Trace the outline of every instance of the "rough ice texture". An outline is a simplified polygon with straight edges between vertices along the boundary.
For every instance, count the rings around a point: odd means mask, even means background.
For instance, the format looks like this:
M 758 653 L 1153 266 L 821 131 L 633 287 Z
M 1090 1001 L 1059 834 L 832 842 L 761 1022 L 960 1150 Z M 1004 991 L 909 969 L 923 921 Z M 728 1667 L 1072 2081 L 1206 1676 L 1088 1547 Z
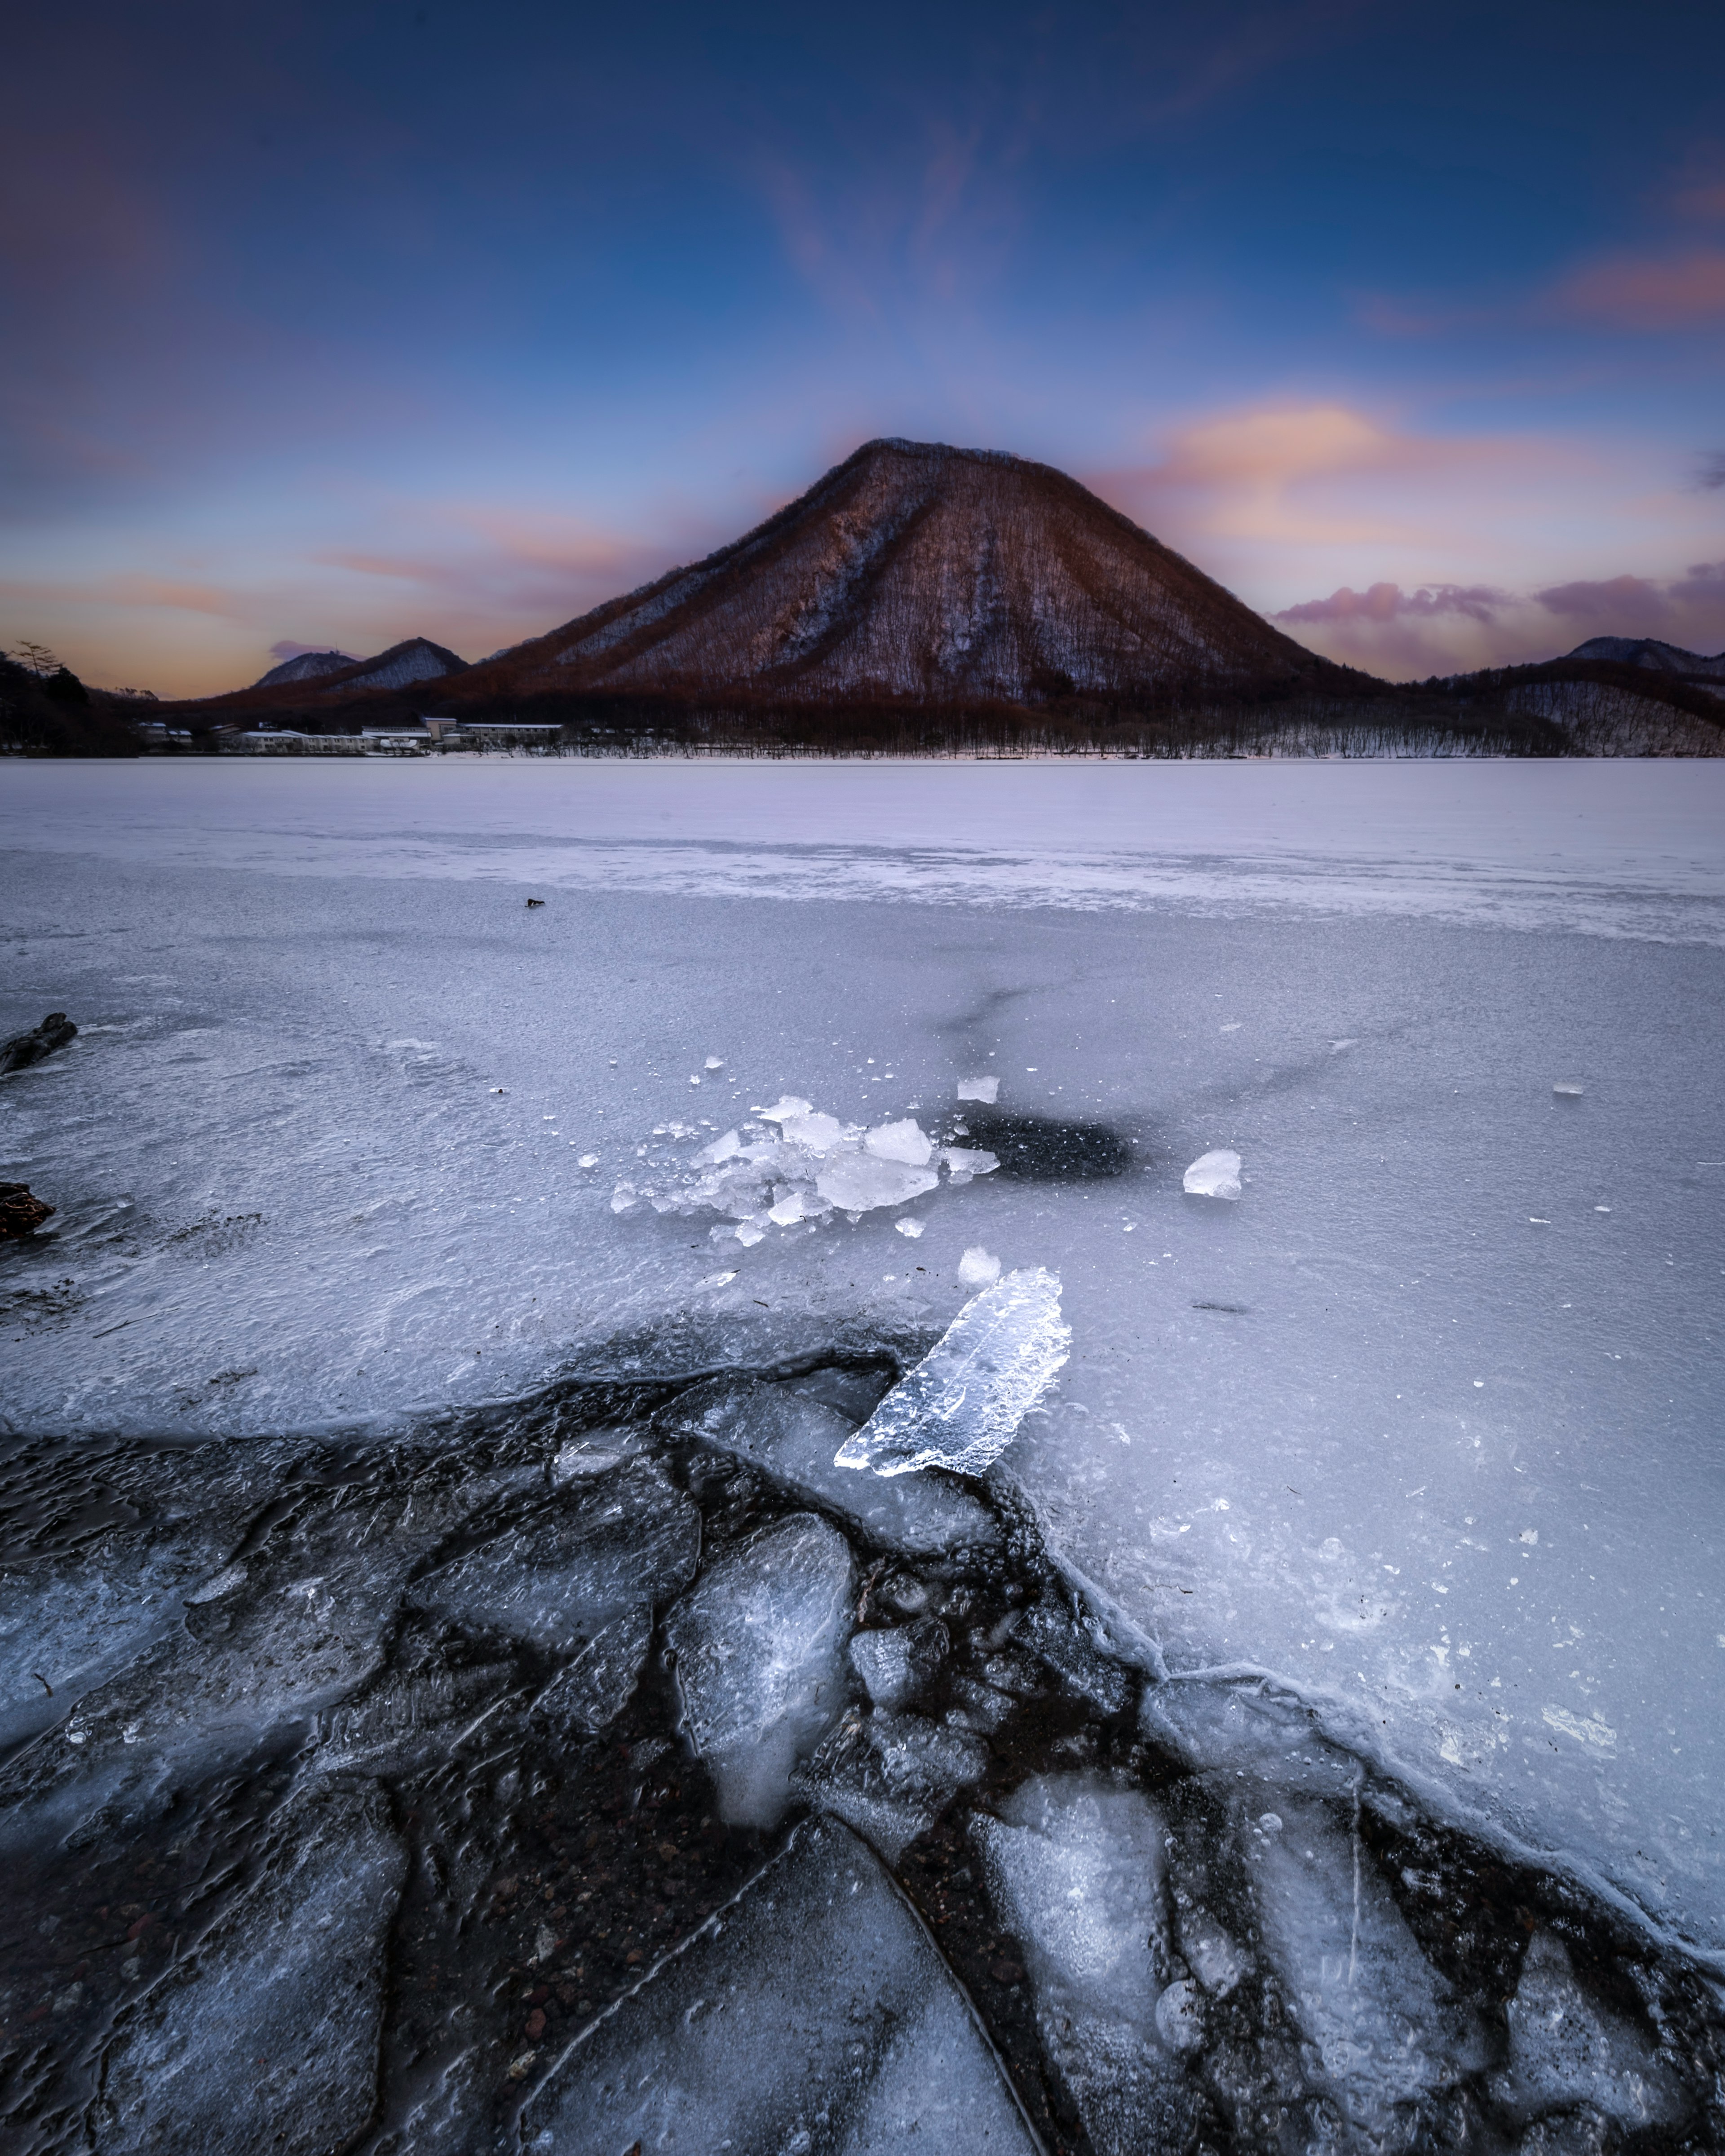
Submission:
M 824 1402 L 776 1385 L 718 1378 L 684 1394 L 662 1419 L 665 1425 L 763 1468 L 778 1480 L 850 1519 L 874 1541 L 910 1555 L 931 1555 L 947 1549 L 992 1543 L 999 1534 L 992 1515 L 974 1496 L 937 1476 L 919 1477 L 914 1483 L 861 1481 L 836 1464 L 835 1451 L 853 1436 L 858 1419 Z
M 1574 1979 L 1566 1948 L 1552 1933 L 1542 1931 L 1530 1942 L 1507 2012 L 1509 2064 L 1491 2080 L 1492 2093 L 1509 2111 L 1522 2117 L 1583 2106 L 1630 2129 L 1671 2123 L 1681 2114 L 1681 2098 L 1639 2030 L 1589 1999 Z
M 788 1848 L 685 1945 L 577 2040 L 534 2092 L 521 2116 L 521 2145 L 534 2156 L 615 2156 L 634 2147 L 674 2156 L 821 2150 L 833 2156 L 888 2156 L 888 2152 L 950 2152 L 952 2156 L 1036 2156 L 1037 2145 L 957 1985 L 876 1858 L 841 1825 L 829 1820 L 803 1827 Z
M 1038 1266 L 1011 1272 L 966 1306 L 937 1346 L 884 1400 L 866 1424 L 839 1449 L 838 1464 L 892 1477 L 932 1466 L 979 1475 L 1004 1450 L 1067 1358 L 1072 1332 L 1061 1318 L 1060 1277 Z
M 651 1645 L 652 1620 L 649 1605 L 633 1607 L 604 1625 L 535 1700 L 534 1709 L 554 1727 L 593 1734 L 604 1730 L 629 1702 Z
M 598 1496 L 580 1491 L 578 1502 L 555 1504 L 524 1527 L 512 1527 L 415 1584 L 413 1598 L 418 1605 L 458 1619 L 475 1630 L 502 1633 L 554 1652 L 572 1653 L 624 1610 L 667 1602 L 693 1579 L 700 1553 L 700 1515 L 656 1467 L 639 1460 L 621 1468 Z
M 910 1625 L 870 1630 L 853 1635 L 849 1657 L 875 1707 L 901 1708 L 923 1691 L 945 1661 L 951 1644 L 946 1627 L 937 1618 L 926 1617 Z
M 1182 1182 L 1184 1191 L 1189 1194 L 1234 1200 L 1241 1195 L 1241 1157 L 1231 1149 L 1219 1148 L 1205 1153 L 1187 1168 Z
M 386 1803 L 377 1791 L 336 1791 L 284 1820 L 274 1861 L 253 1892 L 122 2017 L 108 2056 L 97 2112 L 95 2146 L 123 2156 L 253 2156 L 259 2148 L 312 2156 L 347 2146 L 369 2123 L 375 2105 L 387 1942 L 406 1872 L 406 1855 L 389 1824 Z
M 772 1826 L 788 1802 L 788 1778 L 798 1757 L 810 1750 L 845 1700 L 844 1652 L 852 1623 L 853 1566 L 850 1548 L 838 1532 L 813 1514 L 797 1514 L 760 1531 L 738 1549 L 715 1562 L 665 1620 L 688 1735 L 715 1777 L 721 1815 L 734 1824 Z

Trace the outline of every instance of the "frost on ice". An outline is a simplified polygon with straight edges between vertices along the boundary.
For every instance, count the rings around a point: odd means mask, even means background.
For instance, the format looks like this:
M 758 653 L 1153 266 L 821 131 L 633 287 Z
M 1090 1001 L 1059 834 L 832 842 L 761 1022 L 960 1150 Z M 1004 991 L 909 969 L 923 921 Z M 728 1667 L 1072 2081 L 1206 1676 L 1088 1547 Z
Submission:
M 1219 1148 L 1206 1152 L 1188 1168 L 1184 1173 L 1183 1188 L 1187 1194 L 1236 1201 L 1241 1194 L 1241 1157 L 1231 1149 Z
M 839 1448 L 836 1464 L 892 1477 L 932 1466 L 971 1474 L 981 1474 L 1009 1444 L 1025 1414 L 1035 1406 L 1068 1356 L 1072 1333 L 1060 1315 L 1061 1284 L 1058 1276 L 1040 1267 L 1014 1270 L 966 1306 L 934 1349 L 886 1397 L 865 1425 Z

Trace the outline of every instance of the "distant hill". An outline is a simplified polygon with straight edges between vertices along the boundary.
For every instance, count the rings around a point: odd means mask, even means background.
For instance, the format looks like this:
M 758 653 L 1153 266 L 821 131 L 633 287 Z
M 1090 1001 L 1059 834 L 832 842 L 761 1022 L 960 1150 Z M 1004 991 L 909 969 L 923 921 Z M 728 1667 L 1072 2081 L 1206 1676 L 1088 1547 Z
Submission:
M 258 690 L 312 680 L 341 671 L 360 663 L 349 654 L 331 649 L 325 651 L 304 653 L 286 660 L 265 673 L 253 686 Z
M 1681 675 L 1725 677 L 1725 653 L 1710 658 L 1686 650 L 1657 639 L 1600 636 L 1588 639 L 1566 655 L 1572 660 L 1602 661 L 1643 668 Z
M 1076 697 L 1167 703 L 1175 697 L 1311 684 L 1340 671 L 1287 638 L 1201 572 L 1060 472 L 1005 454 L 883 439 L 866 444 L 782 511 L 727 547 L 475 668 L 461 684 L 465 696 L 606 690 L 700 695 L 743 693 L 804 706 L 891 701 L 940 705 L 977 700 L 1033 706 Z

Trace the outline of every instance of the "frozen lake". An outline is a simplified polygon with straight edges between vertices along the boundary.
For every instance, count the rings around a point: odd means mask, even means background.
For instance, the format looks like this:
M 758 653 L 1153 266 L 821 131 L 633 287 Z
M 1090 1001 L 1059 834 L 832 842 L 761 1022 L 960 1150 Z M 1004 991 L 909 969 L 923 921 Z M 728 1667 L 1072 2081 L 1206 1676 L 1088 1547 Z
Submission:
M 0 1085 L 5 1168 L 60 1209 L 37 1247 L 2 1259 L 9 1431 L 256 1435 L 375 1424 L 522 1394 L 566 1372 L 757 1366 L 838 1341 L 937 1334 L 965 1303 L 964 1251 L 1059 1274 L 1072 1348 L 1056 1388 L 999 1463 L 1132 1656 L 1162 1675 L 1265 1673 L 1342 1742 L 1452 1818 L 1554 1859 L 1667 1934 L 1725 1957 L 1725 1612 L 1719 1315 L 1725 1279 L 1725 767 L 1717 764 L 907 765 L 463 762 L 13 764 L 0 798 L 7 950 L 0 1032 L 64 1008 L 81 1029 L 71 1048 Z M 1051 1155 L 845 1219 L 842 1209 L 737 1242 L 725 1219 L 613 1200 L 789 1094 L 847 1122 L 951 1128 L 961 1079 L 995 1077 L 1001 1113 L 1104 1127 L 1130 1158 L 1123 1173 L 1072 1175 Z M 1244 1162 L 1237 1204 L 1184 1194 L 1186 1165 L 1219 1147 Z M 6 1703 L 33 1713 L 35 1644 L 21 1635 Z

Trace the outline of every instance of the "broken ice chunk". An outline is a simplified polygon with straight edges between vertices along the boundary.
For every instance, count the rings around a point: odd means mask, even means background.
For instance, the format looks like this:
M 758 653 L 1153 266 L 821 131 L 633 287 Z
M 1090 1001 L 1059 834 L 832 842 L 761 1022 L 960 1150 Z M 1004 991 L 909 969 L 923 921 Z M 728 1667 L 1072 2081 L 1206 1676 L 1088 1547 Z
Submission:
M 579 1156 L 578 1165 L 583 1168 L 590 1168 L 598 1165 L 599 1161 L 599 1155 L 589 1153 Z
M 962 1285 L 981 1288 L 991 1285 L 999 1278 L 1001 1269 L 1000 1260 L 981 1245 L 967 1247 L 962 1256 L 957 1269 L 957 1276 Z
M 816 1188 L 820 1196 L 846 1212 L 861 1212 L 905 1203 L 937 1187 L 939 1177 L 935 1170 L 859 1152 L 845 1152 L 829 1158 L 816 1179 Z
M 865 1152 L 879 1158 L 921 1168 L 927 1164 L 934 1150 L 932 1142 L 912 1117 L 882 1125 L 869 1129 L 864 1141 Z
M 912 2147 L 949 2156 L 1033 2156 L 1040 2145 L 1027 2125 L 963 1996 L 911 1909 L 872 1852 L 836 1820 L 806 1824 L 734 1900 L 572 2044 L 527 2102 L 518 2144 L 535 2156 L 589 2156 L 592 2151 L 721 2152 L 872 2156 Z
M 928 1686 L 950 1651 L 950 1639 L 945 1625 L 937 1618 L 927 1617 L 911 1625 L 860 1632 L 852 1636 L 849 1657 L 875 1706 L 892 1710 L 902 1707 Z
M 1251 1831 L 1242 1818 L 1239 1844 L 1250 1878 L 1266 1953 L 1276 1969 L 1295 2020 L 1319 2056 L 1339 2098 L 1363 2139 L 1381 2146 L 1398 2110 L 1455 2082 L 1476 2059 L 1478 2034 L 1470 2010 L 1451 2003 L 1448 1985 L 1420 1950 L 1372 1856 L 1322 1807 L 1276 1791 L 1286 1832 Z
M 1195 2139 L 1183 2075 L 1158 2024 L 1156 1952 L 1163 1933 L 1163 1817 L 1142 1794 L 1081 1775 L 1033 1776 L 1006 1800 L 997 1820 L 978 1813 L 970 1826 L 984 1861 L 989 1897 L 1003 1925 L 1021 1941 L 1034 1989 L 1039 2031 L 1079 2111 L 1094 2147 L 1112 2152 L 1189 2147 Z
M 942 1149 L 942 1158 L 947 1168 L 952 1183 L 956 1186 L 967 1183 L 976 1175 L 993 1173 L 1000 1166 L 998 1156 L 983 1149 L 947 1147 Z
M 843 1654 L 850 1626 L 854 1589 L 851 1551 L 837 1531 L 814 1514 L 794 1514 L 767 1527 L 712 1565 L 665 1620 L 665 1636 L 676 1657 L 676 1677 L 689 1737 L 715 1778 L 721 1815 L 730 1823 L 770 1828 L 789 1802 L 789 1774 L 798 1758 L 811 1749 L 844 1701 Z
M 787 1119 L 807 1116 L 812 1112 L 812 1103 L 798 1096 L 783 1095 L 774 1106 L 753 1111 L 764 1120 L 782 1122 Z
M 700 1546 L 700 1513 L 656 1467 L 637 1460 L 594 1484 L 570 1481 L 556 1506 L 521 1526 L 511 1527 L 416 1582 L 408 1598 L 418 1605 L 482 1632 L 499 1633 L 557 1653 L 572 1653 L 614 1616 L 676 1595 L 695 1575 Z
M 911 1482 L 861 1481 L 835 1464 L 834 1453 L 867 1411 L 865 1404 L 853 1415 L 789 1387 L 757 1381 L 715 1378 L 689 1390 L 660 1414 L 660 1425 L 742 1459 L 784 1485 L 844 1515 L 878 1543 L 910 1555 L 930 1555 L 962 1547 L 990 1547 L 999 1537 L 992 1515 L 974 1496 L 938 1477 L 919 1477 Z
M 1591 2001 L 1575 1979 L 1566 1948 L 1553 1933 L 1540 1931 L 1528 1944 L 1514 1996 L 1508 2004 L 1509 2066 L 1489 2084 L 1494 2098 L 1518 2118 L 1583 2103 L 1631 2128 L 1669 2123 L 1681 2110 L 1681 2099 L 1644 2036 L 1621 2016 Z
M 1241 1195 L 1241 1158 L 1237 1152 L 1224 1147 L 1206 1152 L 1188 1168 L 1183 1176 L 1183 1188 L 1186 1194 L 1236 1201 Z
M 742 1150 L 740 1133 L 734 1128 L 727 1131 L 696 1154 L 694 1158 L 696 1165 L 716 1165 L 735 1158 Z
M 836 1464 L 893 1477 L 931 1466 L 978 1475 L 1003 1452 L 1068 1357 L 1072 1334 L 1060 1317 L 1059 1277 L 1040 1267 L 1014 1270 L 967 1305 L 935 1348 L 884 1399 L 867 1424 L 846 1441 L 836 1455 Z
M 806 1219 L 824 1216 L 832 1209 L 830 1204 L 802 1189 L 793 1189 L 786 1192 L 768 1210 L 768 1218 L 779 1226 L 793 1225 Z
M 103 2051 L 101 2089 L 92 2121 L 100 2145 L 112 2150 L 198 2151 L 200 2156 L 235 2156 L 264 2147 L 309 2152 L 350 2147 L 367 2126 L 376 2099 L 392 1923 L 408 1866 L 376 1787 L 331 1792 L 296 1808 L 261 1876 L 193 1947 L 181 1945 L 162 1978 L 121 2015 Z
M 814 1111 L 805 1115 L 785 1117 L 780 1125 L 785 1143 L 794 1145 L 814 1154 L 824 1154 L 854 1134 L 852 1128 L 829 1114 Z
M 851 1712 L 828 1734 L 796 1778 L 798 1789 L 819 1808 L 847 1821 L 892 1862 L 940 1816 L 960 1786 L 982 1779 L 988 1763 L 988 1748 L 972 1734 L 943 1727 L 919 1714 Z
M 1559 1081 L 1554 1083 L 1552 1089 L 1554 1095 L 1567 1097 L 1581 1097 L 1584 1090 L 1581 1083 L 1571 1081 Z
M 961 1101 L 971 1101 L 990 1104 L 996 1103 L 999 1081 L 998 1076 L 991 1075 L 958 1080 L 957 1086 L 957 1098 Z
M 652 1640 L 652 1619 L 649 1609 L 637 1606 L 603 1627 L 588 1644 L 537 1697 L 533 1708 L 557 1729 L 571 1728 L 593 1735 L 606 1728 L 631 1698 Z
M 903 1218 L 894 1224 L 897 1232 L 912 1240 L 920 1238 L 925 1231 L 925 1223 L 920 1219 L 912 1218 Z
M 746 1247 L 752 1247 L 764 1240 L 766 1230 L 759 1219 L 749 1219 L 739 1222 L 732 1232 L 736 1240 Z
M 704 1069 L 710 1071 L 725 1068 L 724 1059 L 710 1055 L 705 1060 Z

